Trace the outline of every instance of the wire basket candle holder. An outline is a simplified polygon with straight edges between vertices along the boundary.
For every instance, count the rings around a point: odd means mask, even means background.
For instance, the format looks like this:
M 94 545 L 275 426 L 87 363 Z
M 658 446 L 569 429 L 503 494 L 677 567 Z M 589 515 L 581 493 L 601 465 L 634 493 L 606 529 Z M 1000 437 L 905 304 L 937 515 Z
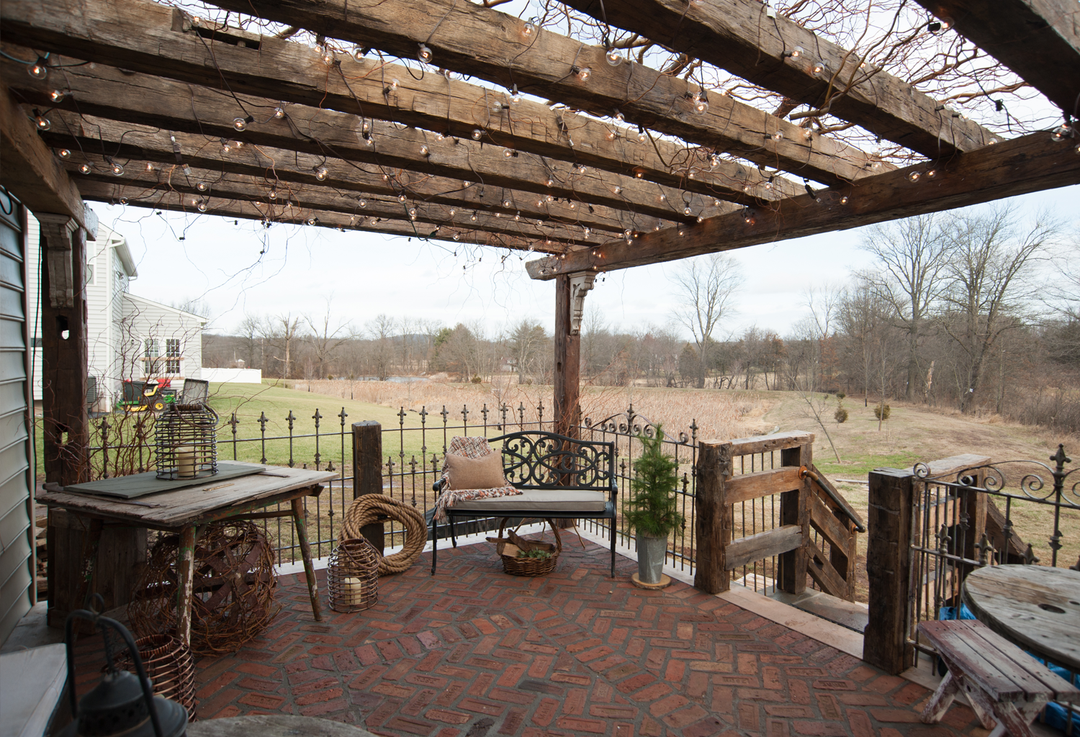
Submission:
M 330 609 L 340 612 L 351 612 L 362 611 L 375 605 L 378 600 L 378 571 L 379 555 L 373 546 L 364 538 L 343 540 L 332 552 L 329 561 L 327 578 Z
M 152 683 L 155 694 L 179 703 L 187 709 L 189 722 L 197 719 L 197 704 L 194 693 L 194 661 L 190 648 L 186 646 L 177 638 L 166 634 L 159 633 L 138 638 L 135 642 L 145 670 Z M 134 662 L 129 652 L 125 652 L 118 660 L 117 667 L 134 672 Z
M 157 451 L 157 478 L 164 480 L 191 479 L 211 476 L 217 473 L 216 438 L 217 414 L 209 406 L 202 404 L 181 405 L 175 403 L 156 419 L 155 436 Z

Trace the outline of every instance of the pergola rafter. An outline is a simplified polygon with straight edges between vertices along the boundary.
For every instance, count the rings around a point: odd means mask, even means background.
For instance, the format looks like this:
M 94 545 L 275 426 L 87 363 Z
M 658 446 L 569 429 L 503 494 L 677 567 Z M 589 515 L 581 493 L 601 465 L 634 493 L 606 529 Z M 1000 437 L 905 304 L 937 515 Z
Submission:
M 956 116 L 942 104 L 895 77 L 869 65 L 853 51 L 829 42 L 789 19 L 768 13 L 770 6 L 757 0 L 718 0 L 688 4 L 683 0 L 641 0 L 603 4 L 600 0 L 565 0 L 567 4 L 593 17 L 653 39 L 660 44 L 728 70 L 742 78 L 812 107 L 822 115 L 831 114 L 859 125 L 879 136 L 932 159 L 983 146 L 1000 138 L 969 119 Z

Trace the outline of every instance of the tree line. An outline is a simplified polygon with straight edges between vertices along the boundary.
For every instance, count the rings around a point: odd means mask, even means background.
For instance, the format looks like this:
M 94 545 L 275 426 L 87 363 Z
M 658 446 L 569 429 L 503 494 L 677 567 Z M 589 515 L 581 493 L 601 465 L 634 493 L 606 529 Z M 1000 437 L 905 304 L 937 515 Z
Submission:
M 685 387 L 839 393 L 877 404 L 899 399 L 971 412 L 989 411 L 1029 423 L 1080 432 L 1080 241 L 1045 213 L 1027 221 L 1013 209 L 998 207 L 920 216 L 864 230 L 862 247 L 874 257 L 874 267 L 848 276 L 846 283 L 812 288 L 802 296 L 809 315 L 783 334 L 752 326 L 735 335 L 722 332 L 737 304 L 740 276 L 733 258 L 720 253 L 688 260 L 675 278 L 681 306 L 666 324 L 625 331 L 609 328 L 598 311 L 587 306 L 581 333 L 582 380 L 593 384 Z M 460 381 L 485 381 L 496 375 L 514 375 L 520 383 L 552 383 L 553 339 L 539 322 L 525 318 L 494 335 L 481 324 L 446 326 L 436 321 L 396 319 L 382 314 L 360 330 L 333 322 L 329 305 L 321 318 L 282 315 L 246 318 L 236 335 L 204 335 L 204 360 L 208 366 L 243 364 L 278 378 L 375 378 L 443 372 Z

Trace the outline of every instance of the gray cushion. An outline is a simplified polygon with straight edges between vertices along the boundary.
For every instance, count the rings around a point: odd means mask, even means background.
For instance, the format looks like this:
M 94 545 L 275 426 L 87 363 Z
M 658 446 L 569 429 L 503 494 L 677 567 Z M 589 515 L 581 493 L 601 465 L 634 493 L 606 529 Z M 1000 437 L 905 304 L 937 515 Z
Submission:
M 608 495 L 602 491 L 554 489 L 526 489 L 519 495 L 462 501 L 447 510 L 451 512 L 466 511 L 481 511 L 495 513 L 505 510 L 513 511 L 590 512 L 604 512 Z

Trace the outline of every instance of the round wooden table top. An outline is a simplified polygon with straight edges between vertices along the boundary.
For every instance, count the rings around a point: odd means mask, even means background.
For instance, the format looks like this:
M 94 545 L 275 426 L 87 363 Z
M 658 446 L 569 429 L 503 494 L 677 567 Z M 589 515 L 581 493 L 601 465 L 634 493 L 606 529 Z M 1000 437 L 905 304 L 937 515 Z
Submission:
M 189 724 L 186 730 L 187 737 L 251 737 L 255 735 L 262 737 L 309 737 L 314 734 L 323 737 L 376 737 L 372 733 L 351 725 L 319 718 L 288 715 L 252 715 L 199 721 Z
M 1080 672 L 1080 573 L 1069 569 L 1030 565 L 1000 565 L 981 568 L 971 573 L 963 583 L 963 599 L 976 617 L 994 631 L 1022 648 L 1075 672 Z

